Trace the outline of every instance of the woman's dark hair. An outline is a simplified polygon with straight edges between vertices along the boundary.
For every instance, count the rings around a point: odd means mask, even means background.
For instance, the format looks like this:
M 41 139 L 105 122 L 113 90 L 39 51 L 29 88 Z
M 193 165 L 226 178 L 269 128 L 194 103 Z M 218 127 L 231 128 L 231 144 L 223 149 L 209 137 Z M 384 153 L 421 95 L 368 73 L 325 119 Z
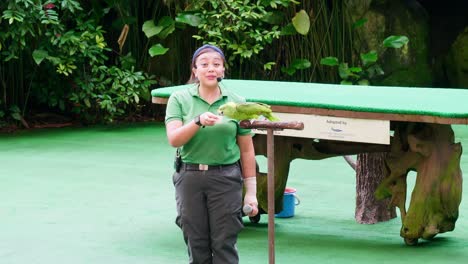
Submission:
M 208 52 L 216 52 L 220 54 L 224 65 L 226 64 L 225 57 L 223 51 L 219 48 L 213 45 L 207 44 L 205 44 L 196 50 L 193 55 L 190 69 L 191 73 L 190 78 L 187 83 L 198 83 L 198 78 L 196 78 L 192 70 L 194 68 L 196 68 L 196 61 L 199 56 Z

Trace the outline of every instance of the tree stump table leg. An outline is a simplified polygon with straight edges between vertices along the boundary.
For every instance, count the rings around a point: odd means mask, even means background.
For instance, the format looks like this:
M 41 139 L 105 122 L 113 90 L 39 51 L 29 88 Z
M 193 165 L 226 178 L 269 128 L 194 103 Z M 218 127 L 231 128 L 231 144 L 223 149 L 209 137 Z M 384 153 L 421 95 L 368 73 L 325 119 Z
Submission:
M 391 201 L 390 198 L 379 200 L 376 199 L 374 193 L 377 187 L 386 175 L 385 165 L 384 161 L 387 153 L 383 152 L 379 152 L 375 153 L 367 153 L 359 154 L 357 159 L 356 174 L 356 199 L 355 218 L 358 223 L 365 224 L 373 224 L 389 220 L 396 217 L 396 213 L 395 206 L 391 205 Z
M 458 209 L 461 201 L 462 187 L 462 175 L 460 167 L 460 159 L 462 151 L 461 143 L 454 143 L 454 134 L 450 125 L 422 123 L 412 123 L 401 126 L 396 132 L 391 152 L 386 161 L 389 172 L 389 176 L 381 184 L 375 194 L 380 198 L 391 196 L 393 203 L 401 209 L 402 226 L 400 234 L 408 245 L 416 244 L 419 238 L 430 239 L 438 234 L 453 230 L 458 216 Z M 412 193 L 409 207 L 406 213 L 404 207 L 406 196 L 406 175 L 409 170 L 415 170 L 417 173 L 415 186 Z

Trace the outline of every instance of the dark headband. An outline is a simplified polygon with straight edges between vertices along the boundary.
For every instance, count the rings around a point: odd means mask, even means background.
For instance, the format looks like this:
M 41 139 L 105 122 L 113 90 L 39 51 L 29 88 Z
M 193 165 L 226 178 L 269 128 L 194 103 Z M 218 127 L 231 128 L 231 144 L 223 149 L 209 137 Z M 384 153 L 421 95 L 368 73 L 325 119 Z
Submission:
M 223 60 L 225 60 L 225 58 L 224 54 L 221 49 L 213 45 L 207 44 L 206 44 L 202 46 L 195 51 L 192 58 L 192 63 L 194 66 L 196 58 L 199 56 L 200 52 L 206 49 L 211 49 L 220 54 Z

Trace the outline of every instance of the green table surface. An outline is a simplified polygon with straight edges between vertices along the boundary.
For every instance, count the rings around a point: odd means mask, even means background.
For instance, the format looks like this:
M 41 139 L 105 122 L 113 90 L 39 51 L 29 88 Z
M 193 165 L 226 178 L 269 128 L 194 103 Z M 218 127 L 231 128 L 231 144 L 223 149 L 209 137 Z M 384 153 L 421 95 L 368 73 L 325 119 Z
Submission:
M 220 84 L 242 96 L 251 102 L 260 102 L 275 106 L 284 106 L 365 112 L 412 115 L 421 115 L 448 118 L 468 118 L 468 89 L 430 88 L 408 87 L 364 86 L 341 85 L 314 83 L 284 82 L 274 81 L 235 80 L 224 79 Z M 183 85 L 156 89 L 152 90 L 152 96 L 158 98 L 168 98 L 172 92 L 190 87 L 195 84 Z

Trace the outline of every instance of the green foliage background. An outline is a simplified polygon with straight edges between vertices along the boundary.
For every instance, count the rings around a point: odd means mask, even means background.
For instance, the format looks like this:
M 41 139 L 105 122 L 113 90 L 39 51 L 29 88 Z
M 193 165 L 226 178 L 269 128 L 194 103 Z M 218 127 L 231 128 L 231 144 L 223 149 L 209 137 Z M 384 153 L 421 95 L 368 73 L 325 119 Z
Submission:
M 172 0 L 59 0 L 8 0 L 0 2 L 0 125 L 15 122 L 26 125 L 34 112 L 50 111 L 70 116 L 88 123 L 107 122 L 144 114 L 152 116 L 149 92 L 156 87 L 185 83 L 189 76 L 191 53 L 199 46 L 205 43 L 214 43 L 224 50 L 228 59 L 228 78 L 296 81 L 309 82 L 339 82 L 336 69 L 320 66 L 320 58 L 331 56 L 352 63 L 352 41 L 351 22 L 346 12 L 346 1 L 331 1 L 261 0 L 255 1 L 233 0 L 220 1 L 214 0 L 180 1 Z M 129 30 L 124 42 L 117 42 L 126 24 Z

